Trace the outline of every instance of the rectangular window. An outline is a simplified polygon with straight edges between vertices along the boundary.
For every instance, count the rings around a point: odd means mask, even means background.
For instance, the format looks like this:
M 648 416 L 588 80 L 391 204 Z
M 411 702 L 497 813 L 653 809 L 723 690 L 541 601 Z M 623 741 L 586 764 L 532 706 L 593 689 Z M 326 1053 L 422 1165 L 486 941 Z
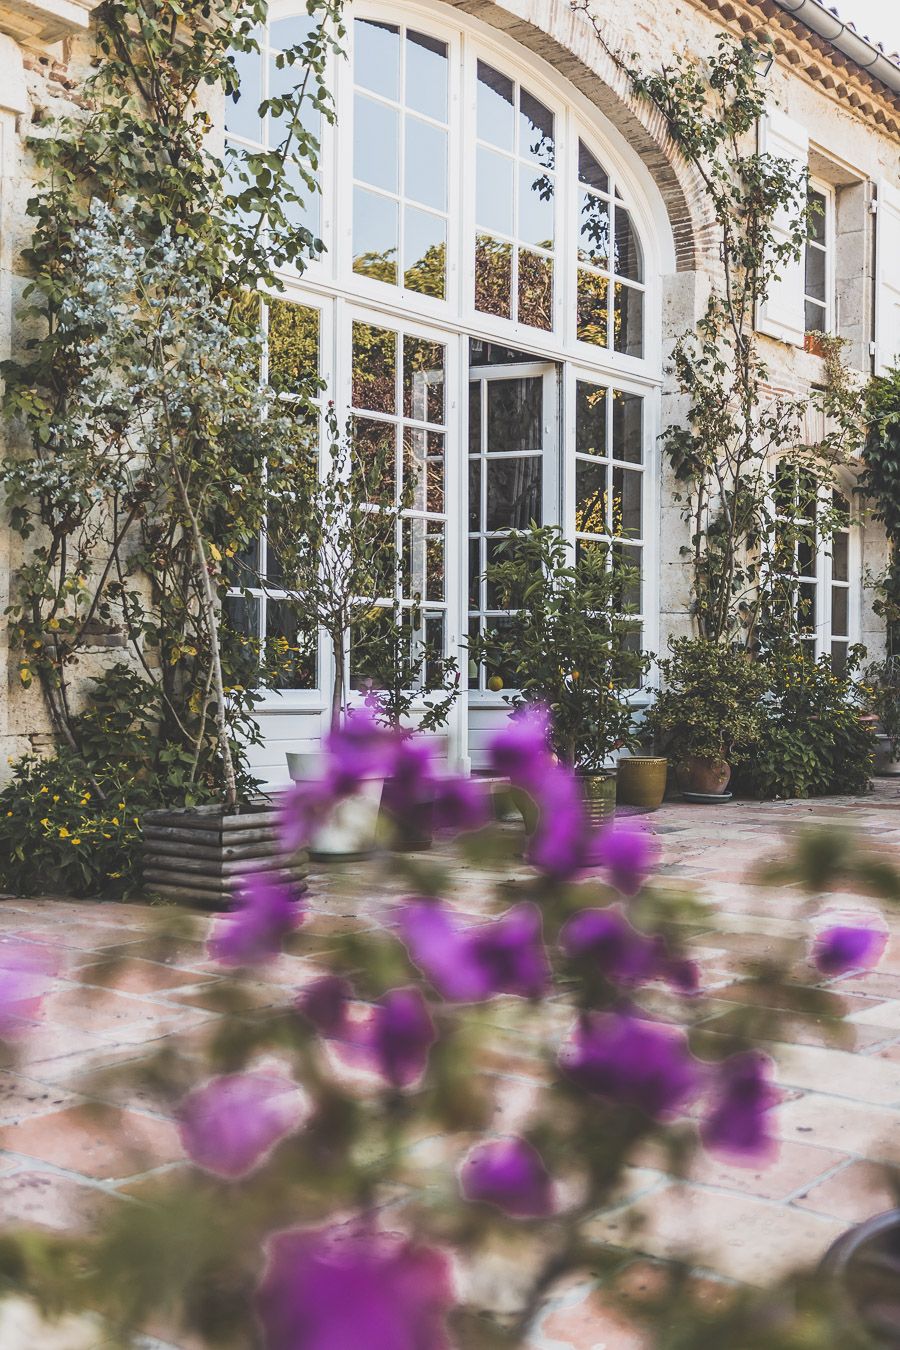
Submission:
M 805 253 L 805 328 L 807 332 L 828 334 L 834 331 L 834 196 L 831 188 L 823 184 L 810 184 L 808 200 L 812 210 Z

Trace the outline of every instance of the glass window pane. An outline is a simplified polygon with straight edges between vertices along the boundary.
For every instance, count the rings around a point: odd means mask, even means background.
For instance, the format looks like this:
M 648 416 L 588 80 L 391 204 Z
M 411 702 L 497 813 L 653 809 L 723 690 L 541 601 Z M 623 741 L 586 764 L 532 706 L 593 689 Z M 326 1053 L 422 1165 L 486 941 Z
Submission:
M 612 532 L 617 536 L 639 538 L 642 533 L 642 516 L 641 509 L 642 487 L 642 474 L 636 471 L 615 467 L 613 471 L 613 492 L 611 516 Z
M 577 336 L 580 341 L 603 347 L 607 346 L 608 294 L 608 280 L 579 268 L 578 279 L 577 306 Z
M 427 432 L 427 459 L 426 510 L 431 513 L 442 514 L 445 509 L 445 446 L 443 434 L 431 431 Z
M 638 395 L 631 394 L 616 390 L 613 395 L 612 457 L 634 464 L 642 463 L 642 449 L 643 445 L 642 422 L 643 399 Z
M 605 387 L 578 380 L 576 387 L 576 413 L 575 448 L 577 453 L 603 458 L 607 452 L 606 410 L 607 391 Z
M 365 496 L 369 503 L 393 506 L 396 499 L 396 429 L 394 424 L 363 417 L 354 417 L 352 423 L 352 433 L 353 443 L 359 459 L 366 468 Z
M 526 530 L 534 522 L 541 523 L 541 489 L 542 461 L 539 455 L 523 457 L 502 457 L 485 461 L 487 479 L 485 528 L 489 531 L 512 529 Z
M 481 452 L 481 383 L 477 381 L 469 381 L 469 454 L 477 454 Z
M 404 286 L 409 290 L 443 299 L 445 294 L 446 264 L 446 219 L 413 206 L 406 206 L 404 220 Z
M 443 601 L 445 597 L 445 546 L 444 527 L 430 521 L 427 524 L 427 532 L 425 542 L 425 579 L 424 596 L 426 600 L 432 602 Z
M 618 572 L 622 580 L 622 585 L 618 603 L 625 612 L 642 613 L 642 568 L 643 550 L 637 546 L 616 543 L 612 547 L 613 570 Z
M 835 581 L 849 581 L 849 537 L 846 533 L 840 532 L 834 535 L 831 542 L 832 558 L 832 576 Z
M 406 120 L 405 191 L 407 198 L 442 211 L 447 208 L 447 132 L 417 118 L 409 116 Z
M 228 595 L 223 602 L 227 623 L 231 632 L 252 641 L 258 641 L 260 636 L 259 630 L 260 620 L 260 599 L 255 596 L 242 596 Z
M 808 193 L 808 200 L 811 207 L 815 208 L 810 215 L 808 231 L 808 238 L 824 245 L 826 240 L 826 218 L 827 200 L 824 194 L 811 188 Z
M 480 529 L 481 515 L 481 483 L 482 479 L 481 468 L 482 462 L 480 458 L 474 457 L 469 459 L 468 474 L 468 514 L 470 531 L 476 531 Z
M 642 281 L 642 250 L 629 213 L 626 209 L 617 204 L 615 210 L 614 269 L 618 275 L 637 281 Z
M 390 414 L 396 412 L 397 334 L 390 330 L 360 322 L 354 322 L 352 344 L 352 402 L 355 407 Z
M 512 151 L 514 144 L 514 82 L 479 59 L 477 65 L 477 134 L 480 139 Z
M 248 139 L 259 145 L 262 141 L 262 122 L 257 112 L 262 99 L 262 58 L 260 52 L 233 52 L 229 59 L 236 69 L 240 83 L 237 98 L 227 97 L 225 101 L 225 127 L 228 133 Z
M 353 272 L 390 284 L 397 284 L 397 257 L 399 245 L 399 219 L 397 202 L 359 187 L 354 187 L 353 237 Z
M 542 382 L 539 376 L 527 378 L 492 380 L 487 384 L 487 453 L 492 454 L 511 452 L 518 453 L 540 450 L 542 442 Z
M 813 333 L 824 333 L 826 329 L 826 306 L 817 302 L 807 300 L 805 304 L 805 331 Z
M 581 182 L 597 190 L 605 193 L 609 193 L 609 179 L 605 170 L 599 162 L 582 141 L 579 141 L 579 160 L 578 175 Z
M 519 607 L 522 603 L 521 587 L 515 586 L 511 588 L 494 580 L 485 582 L 485 602 L 487 610 L 510 609 Z M 486 538 L 485 545 L 486 568 L 490 568 L 495 565 L 509 560 L 509 554 L 505 547 L 505 538 Z
M 643 355 L 643 292 L 617 282 L 615 288 L 614 351 L 638 358 Z
M 603 462 L 577 459 L 576 464 L 576 505 L 575 528 L 578 533 L 599 534 L 607 534 L 606 508 L 607 468 Z
M 822 249 L 809 245 L 806 249 L 805 270 L 805 292 L 809 298 L 824 303 L 826 299 L 826 253 Z
M 523 248 L 519 250 L 518 265 L 518 319 L 520 323 L 547 331 L 552 329 L 553 289 L 553 260 Z
M 356 84 L 397 101 L 399 97 L 400 46 L 399 30 L 396 26 L 370 20 L 356 20 L 354 26 L 354 75 Z
M 554 175 L 544 172 L 536 172 L 533 166 L 519 165 L 519 210 L 518 237 L 522 242 L 550 250 L 553 246 L 554 234 Z
M 579 219 L 580 223 L 579 260 L 589 262 L 595 266 L 607 268 L 609 259 L 609 235 L 610 231 L 609 212 L 609 204 L 591 193 L 581 193 Z
M 403 340 L 403 413 L 406 418 L 441 424 L 444 420 L 444 377 L 445 349 L 443 344 L 406 334 Z
M 266 608 L 266 657 L 268 662 L 276 664 L 279 671 L 277 687 L 284 689 L 313 689 L 317 682 L 317 636 L 303 628 L 295 603 L 286 600 L 269 599 Z
M 439 682 L 441 678 L 440 660 L 446 655 L 446 633 L 445 616 L 441 613 L 426 615 L 425 621 L 425 642 L 428 649 L 428 659 L 426 663 L 426 678 L 433 683 Z
M 513 231 L 513 160 L 480 146 L 477 151 L 476 172 L 476 224 L 502 234 L 511 235 Z
M 361 181 L 391 192 L 398 191 L 399 176 L 399 111 L 357 92 L 354 102 L 354 176 Z
M 838 636 L 846 636 L 849 631 L 849 587 L 834 586 L 831 590 L 831 623 L 832 633 Z
M 848 656 L 848 642 L 844 641 L 836 641 L 831 643 L 831 658 L 832 670 L 835 675 L 840 677 L 844 674 L 846 669 Z
M 537 160 L 541 164 L 548 168 L 553 168 L 555 163 L 554 125 L 554 114 L 523 88 L 520 92 L 520 130 L 519 153 Z
M 481 560 L 481 542 L 478 538 L 469 540 L 468 555 L 468 587 L 469 607 L 475 609 L 480 608 L 481 575 L 483 571 Z
M 475 279 L 475 308 L 479 311 L 510 319 L 512 308 L 512 245 L 480 233 L 476 240 Z
M 408 107 L 436 120 L 447 122 L 448 74 L 447 45 L 440 40 L 418 32 L 406 30 L 406 81 L 405 100 Z
M 404 505 L 411 510 L 424 511 L 427 479 L 426 470 L 426 431 L 414 428 L 403 428 L 403 464 L 404 488 L 403 497 Z
M 268 327 L 267 336 L 269 381 L 279 392 L 296 394 L 315 391 L 319 369 L 319 310 L 285 300 L 274 298 L 268 301 Z
M 817 601 L 815 584 L 801 583 L 798 587 L 798 597 L 797 618 L 799 631 L 808 633 L 814 632 L 817 622 Z
M 304 13 L 292 15 L 288 18 L 272 21 L 269 25 L 269 45 L 274 48 L 285 50 L 296 46 L 308 40 L 316 26 L 316 20 L 310 15 Z

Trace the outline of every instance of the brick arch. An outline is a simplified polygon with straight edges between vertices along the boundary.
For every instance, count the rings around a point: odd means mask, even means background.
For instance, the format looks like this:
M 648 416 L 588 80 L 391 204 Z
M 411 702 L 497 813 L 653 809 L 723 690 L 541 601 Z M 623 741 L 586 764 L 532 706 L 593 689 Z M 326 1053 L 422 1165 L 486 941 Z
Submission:
M 693 271 L 716 262 L 716 229 L 698 175 L 675 148 L 660 112 L 635 95 L 627 78 L 604 47 L 591 20 L 583 12 L 574 10 L 567 0 L 445 0 L 450 5 L 500 31 L 545 60 L 610 120 L 645 164 L 656 185 L 665 206 L 673 236 L 677 272 Z M 595 21 L 604 41 L 612 51 L 622 50 L 621 36 L 610 21 L 599 17 Z

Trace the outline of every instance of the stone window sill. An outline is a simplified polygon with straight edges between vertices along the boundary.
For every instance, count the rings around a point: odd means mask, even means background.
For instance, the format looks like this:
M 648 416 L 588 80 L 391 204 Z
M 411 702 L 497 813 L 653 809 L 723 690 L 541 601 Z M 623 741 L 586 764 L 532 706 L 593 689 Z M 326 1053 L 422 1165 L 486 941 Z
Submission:
M 0 33 L 6 34 L 21 42 L 50 43 L 70 35 L 84 32 L 88 27 L 92 10 L 97 6 L 100 0 L 0 0 Z

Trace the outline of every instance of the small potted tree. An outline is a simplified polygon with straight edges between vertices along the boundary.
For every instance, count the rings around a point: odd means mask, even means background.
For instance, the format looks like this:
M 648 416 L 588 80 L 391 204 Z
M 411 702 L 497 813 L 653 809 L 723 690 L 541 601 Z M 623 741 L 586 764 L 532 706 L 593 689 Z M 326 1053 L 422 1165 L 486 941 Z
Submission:
M 674 761 L 677 781 L 684 797 L 689 800 L 724 801 L 733 766 L 746 756 L 758 732 L 757 706 L 765 687 L 765 675 L 746 651 L 703 639 L 680 638 L 670 641 L 671 655 L 658 663 L 664 684 L 646 718 L 649 727 Z
M 560 760 L 575 768 L 583 782 L 585 796 L 596 819 L 612 815 L 615 805 L 614 753 L 635 743 L 636 725 L 629 693 L 639 687 L 649 661 L 639 648 L 634 620 L 629 617 L 627 598 L 635 582 L 635 570 L 624 565 L 606 544 L 582 545 L 576 562 L 558 526 L 533 526 L 530 530 L 511 534 L 497 546 L 498 561 L 487 568 L 487 582 L 509 612 L 501 626 L 470 642 L 470 657 L 497 672 L 492 687 L 505 677 L 511 688 L 505 699 L 515 708 L 527 703 L 545 704 L 552 717 L 552 746 Z
M 321 470 L 317 446 L 311 445 L 303 469 L 270 491 L 268 534 L 270 547 L 279 564 L 279 590 L 286 592 L 285 606 L 292 614 L 299 631 L 321 632 L 330 648 L 332 664 L 329 725 L 334 737 L 352 716 L 349 681 L 351 650 L 354 669 L 365 669 L 366 655 L 382 640 L 381 615 L 390 616 L 398 571 L 398 536 L 402 508 L 384 488 L 394 482 L 393 447 L 376 446 L 373 453 L 363 455 L 349 436 L 342 436 L 332 404 L 328 406 L 325 419 L 330 449 Z M 340 802 L 315 834 L 310 852 L 319 857 L 363 856 L 373 848 L 384 779 L 376 775 L 359 795 Z M 288 769 L 296 782 L 317 777 L 319 756 L 288 753 Z

